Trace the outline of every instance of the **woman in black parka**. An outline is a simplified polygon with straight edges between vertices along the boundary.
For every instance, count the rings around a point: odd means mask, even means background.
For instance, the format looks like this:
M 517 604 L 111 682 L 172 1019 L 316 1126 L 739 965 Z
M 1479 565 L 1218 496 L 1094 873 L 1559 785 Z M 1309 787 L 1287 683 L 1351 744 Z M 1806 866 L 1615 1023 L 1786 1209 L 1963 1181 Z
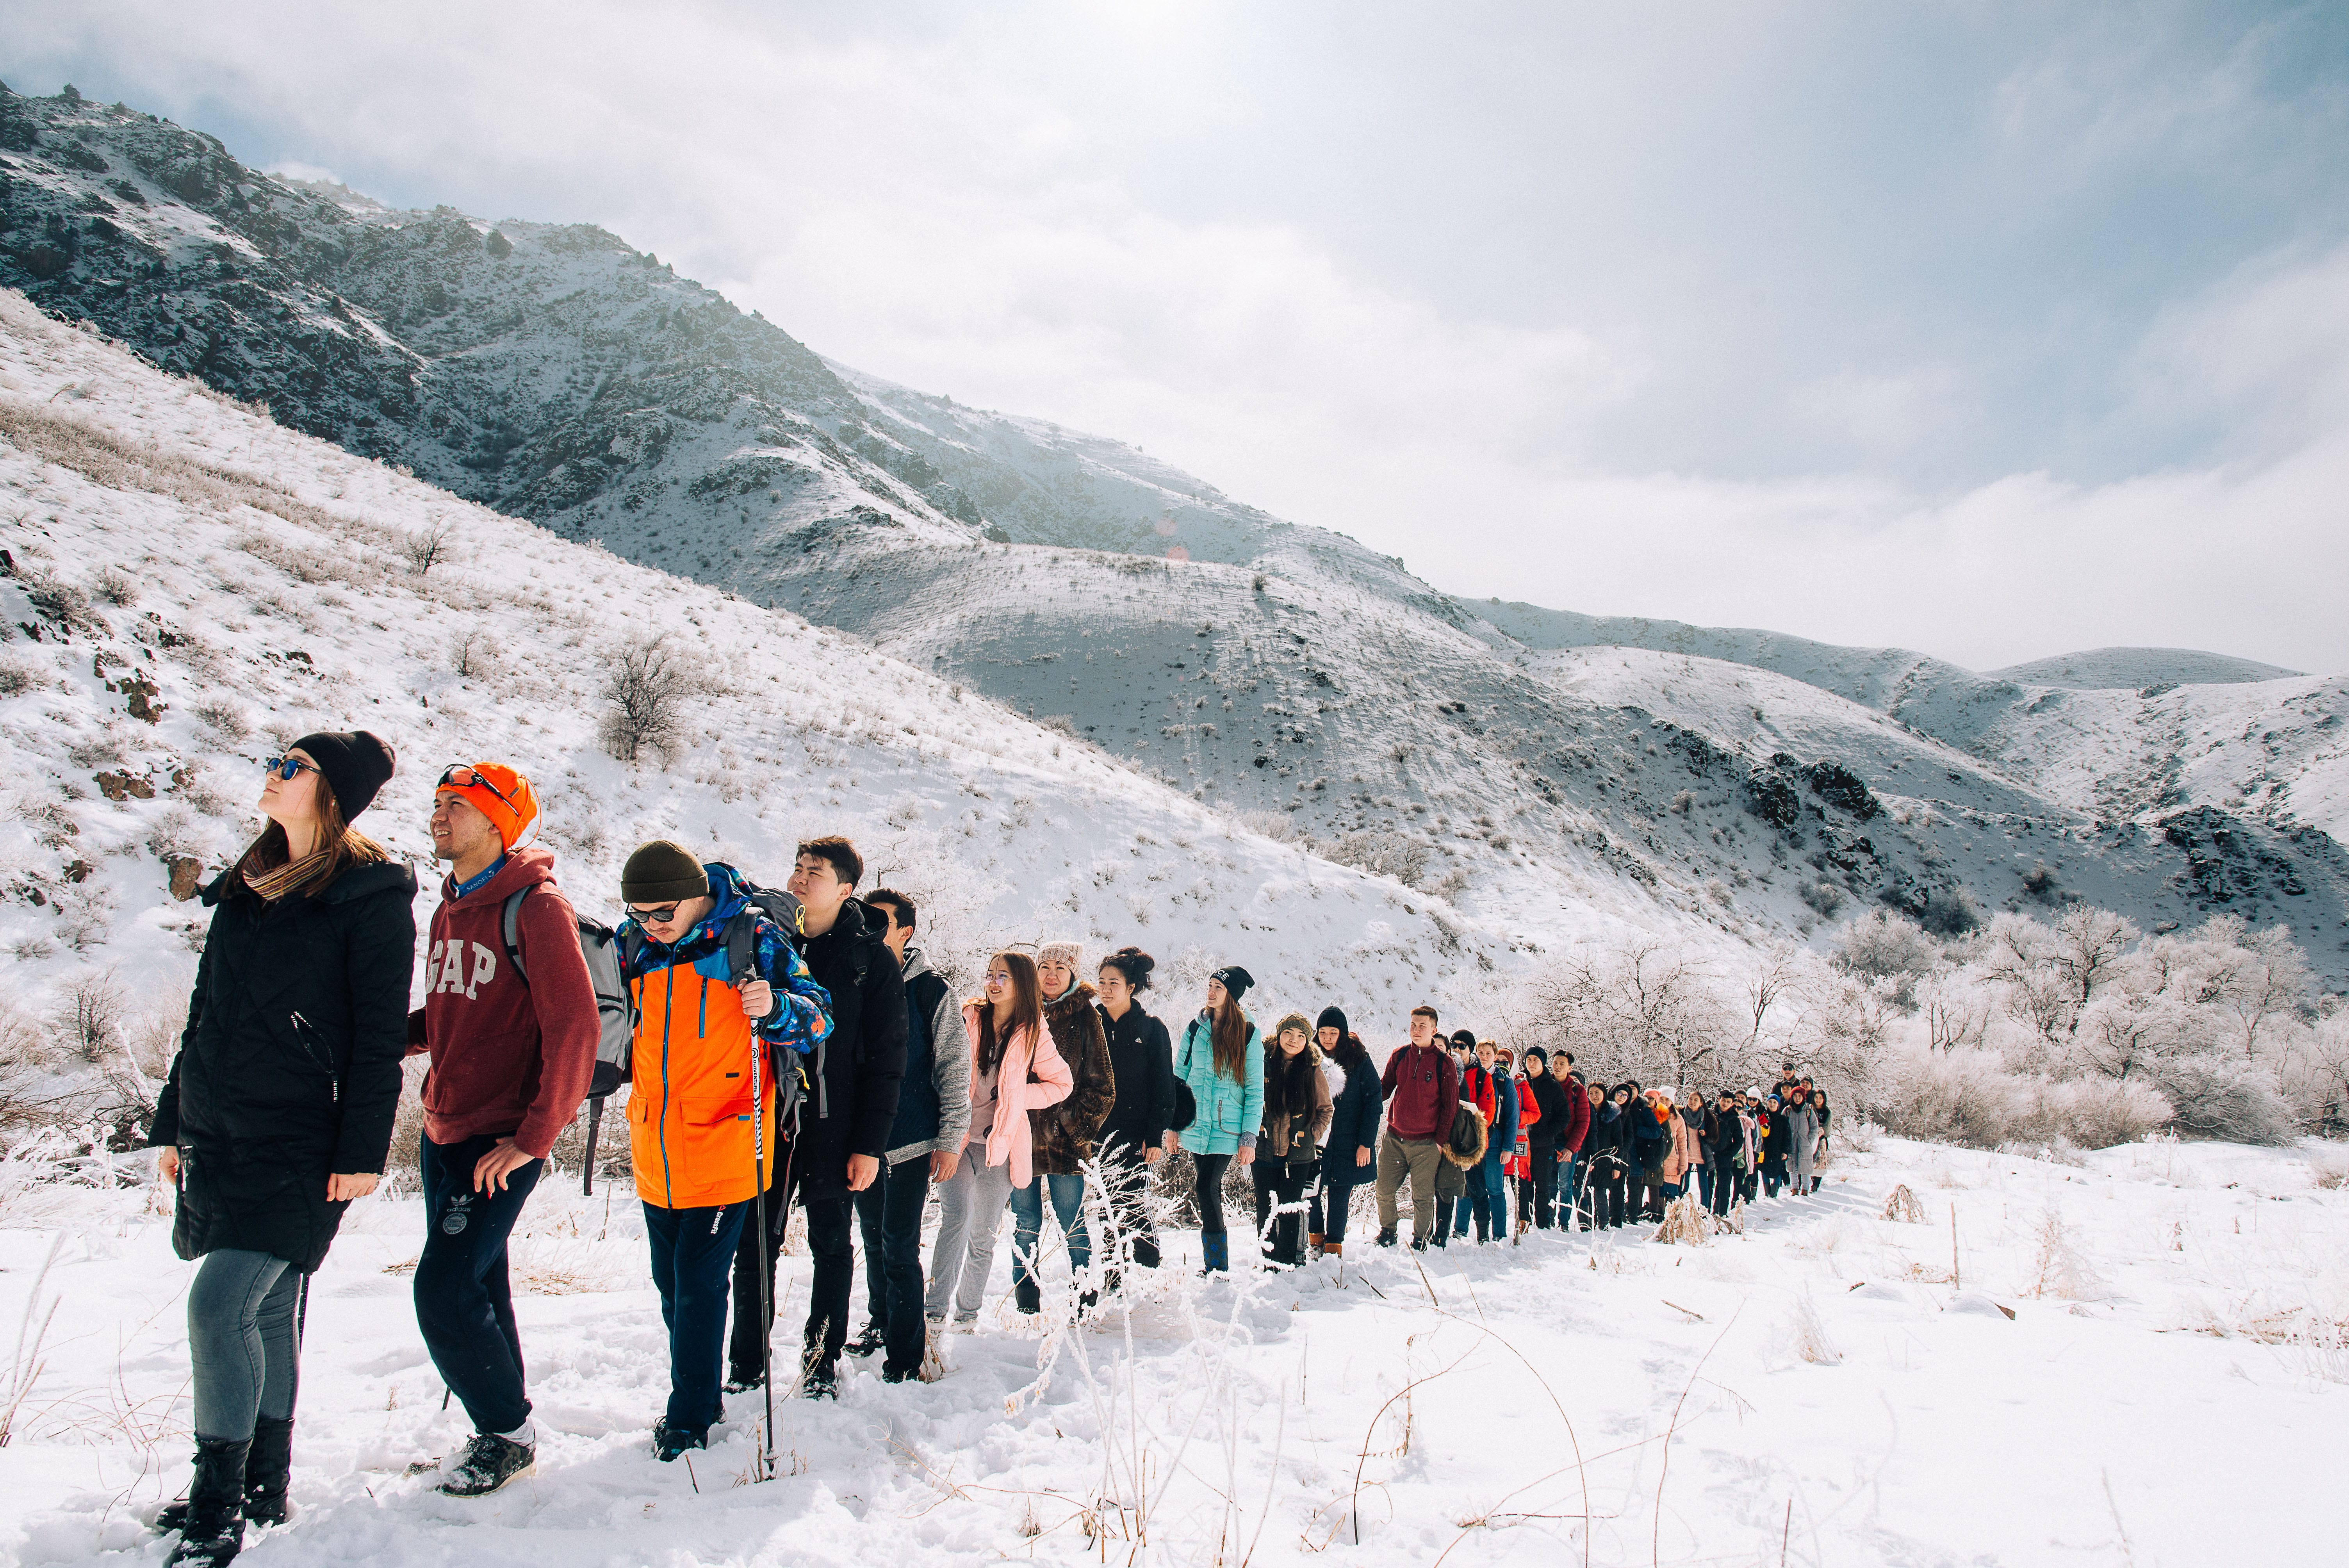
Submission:
M 213 912 L 182 1038 L 158 1104 L 150 1141 L 160 1148 L 160 1172 L 178 1187 L 173 1246 L 181 1259 L 203 1260 L 188 1295 L 197 1470 L 186 1505 L 167 1510 L 158 1526 L 181 1532 L 169 1563 L 223 1564 L 240 1550 L 245 1517 L 271 1523 L 285 1518 L 302 1284 L 324 1258 L 348 1202 L 374 1190 L 383 1168 L 400 1088 L 415 944 L 413 873 L 349 826 L 394 771 L 394 753 L 371 733 L 314 733 L 268 762 L 260 808 L 271 820 L 236 865 L 202 891 Z

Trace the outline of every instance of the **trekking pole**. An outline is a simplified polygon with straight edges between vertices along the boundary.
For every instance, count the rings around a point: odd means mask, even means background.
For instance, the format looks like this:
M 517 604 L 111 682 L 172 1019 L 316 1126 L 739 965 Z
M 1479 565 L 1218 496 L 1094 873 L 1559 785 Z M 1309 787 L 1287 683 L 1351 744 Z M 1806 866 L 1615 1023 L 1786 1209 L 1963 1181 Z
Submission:
M 585 1155 L 583 1173 L 583 1196 L 592 1196 L 596 1143 L 603 1105 L 602 1099 L 591 1099 L 588 1103 L 588 1118 L 585 1139 Z
M 754 1220 L 757 1229 L 758 1296 L 761 1326 L 761 1386 L 764 1398 L 764 1416 L 758 1480 L 771 1480 L 774 1472 L 771 1283 L 769 1270 L 770 1238 L 767 1234 L 762 1069 L 766 1043 L 752 1030 L 751 1090 L 754 1155 Z

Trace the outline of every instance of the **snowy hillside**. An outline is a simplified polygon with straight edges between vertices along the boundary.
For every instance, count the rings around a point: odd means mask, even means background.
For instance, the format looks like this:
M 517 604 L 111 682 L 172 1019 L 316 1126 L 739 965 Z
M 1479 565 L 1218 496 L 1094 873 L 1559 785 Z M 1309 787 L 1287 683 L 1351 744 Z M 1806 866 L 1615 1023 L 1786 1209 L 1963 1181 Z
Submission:
M 586 908 L 610 910 L 618 862 L 641 840 L 671 833 L 780 880 L 797 837 L 844 830 L 864 844 L 874 872 L 923 901 L 943 957 L 984 956 L 987 944 L 1072 933 L 1095 946 L 1135 940 L 1168 961 L 1182 1006 L 1212 962 L 1246 962 L 1272 1007 L 1340 1001 L 1372 1019 L 1480 977 L 1507 958 L 1513 942 L 1399 886 L 1266 841 L 1094 750 L 836 634 L 556 538 L 295 434 L 0 294 L 0 482 L 10 574 L 0 580 L 0 749 L 8 779 L 0 847 L 9 868 L 0 920 L 19 1009 L 40 1011 L 45 982 L 109 974 L 140 1008 L 169 1016 L 191 979 L 200 910 L 171 896 L 224 862 L 251 831 L 257 758 L 312 727 L 368 727 L 394 743 L 403 765 L 366 826 L 411 861 L 427 852 L 423 819 L 439 767 L 474 756 L 512 758 L 538 779 L 564 880 Z M 684 704 L 673 767 L 616 763 L 596 740 L 604 683 L 617 650 L 662 633 L 707 687 Z M 419 573 L 415 552 L 437 539 L 445 557 Z M 1583 911 L 1583 930 L 1605 929 L 1607 914 Z
M 2296 678 L 2302 673 L 2237 657 L 2186 649 L 2114 647 L 2090 650 L 2037 660 L 1992 672 L 1990 677 L 2034 686 L 2092 689 L 2254 683 Z
M 1818 912 L 1853 897 L 1911 910 L 2013 907 L 2042 860 L 2063 887 L 2158 928 L 2230 908 L 2260 923 L 2287 918 L 2331 975 L 2349 897 L 2340 855 L 2340 691 L 2325 682 L 2082 694 L 1980 676 L 1918 655 L 1454 600 L 1349 538 L 1272 518 L 1127 445 L 907 390 L 834 364 L 601 230 L 391 210 L 343 188 L 279 181 L 237 164 L 216 141 L 122 108 L 0 93 L 0 280 L 294 426 L 568 537 L 854 634 L 936 676 L 1086 740 L 1179 793 L 1351 864 L 1397 874 L 1445 918 L 1547 943 L 1613 917 L 1746 941 L 1823 929 Z M 1556 651 L 1609 643 L 1688 655 L 1671 686 L 1562 679 Z M 1748 717 L 1757 669 L 1808 685 Z
M 1047 1254 L 1043 1324 L 1008 1310 L 1006 1257 L 979 1323 L 946 1341 L 951 1370 L 938 1383 L 890 1386 L 853 1360 L 837 1405 L 778 1400 L 778 1478 L 750 1485 L 759 1397 L 734 1397 L 707 1453 L 665 1467 L 645 1450 L 666 1385 L 658 1302 L 646 1282 L 641 1216 L 552 1181 L 532 1199 L 514 1244 L 515 1301 L 542 1429 L 536 1475 L 482 1502 L 446 1500 L 409 1470 L 465 1437 L 417 1337 L 407 1284 L 424 1217 L 411 1192 L 357 1204 L 312 1290 L 291 1498 L 295 1517 L 247 1549 L 253 1567 L 362 1560 L 381 1568 L 444 1563 L 771 1563 L 959 1567 L 978 1561 L 1533 1565 L 2327 1562 L 2349 1522 L 2335 1476 L 2349 1430 L 2349 1202 L 2316 1150 L 2147 1142 L 2059 1163 L 1883 1140 L 1874 1152 L 1838 1151 L 1821 1196 L 1754 1204 L 1743 1233 L 1664 1245 L 1642 1230 L 1529 1236 L 1522 1247 L 1350 1254 L 1288 1275 L 1195 1278 L 1196 1235 L 1170 1235 L 1167 1267 L 1088 1332 L 1061 1326 L 1067 1263 Z M 32 1565 L 153 1561 L 145 1522 L 187 1476 L 185 1284 L 150 1189 L 11 1188 L 0 1171 L 0 1315 L 48 1328 L 0 1467 L 0 1558 Z M 807 1301 L 805 1254 L 781 1260 L 782 1315 Z

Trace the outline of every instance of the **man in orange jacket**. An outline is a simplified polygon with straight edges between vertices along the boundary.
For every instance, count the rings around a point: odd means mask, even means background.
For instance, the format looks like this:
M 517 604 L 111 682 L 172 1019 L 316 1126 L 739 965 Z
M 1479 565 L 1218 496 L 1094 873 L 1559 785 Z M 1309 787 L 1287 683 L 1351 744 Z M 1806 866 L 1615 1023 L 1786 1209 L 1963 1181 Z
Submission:
M 722 1412 L 721 1366 L 731 1262 L 751 1200 L 767 1186 L 775 1151 L 772 1139 L 759 1140 L 753 1115 L 754 1072 L 761 1114 L 770 1119 L 779 1072 L 799 1077 L 799 1061 L 832 1032 L 829 997 L 781 930 L 750 901 L 739 873 L 722 863 L 703 864 L 680 844 L 659 840 L 636 850 L 623 869 L 621 888 L 627 916 L 618 934 L 622 972 L 637 1011 L 627 1115 L 636 1191 L 645 1210 L 653 1270 L 670 1340 L 672 1392 L 654 1435 L 654 1453 L 664 1461 L 707 1444 L 708 1429 Z M 734 972 L 737 930 L 750 934 L 742 974 Z

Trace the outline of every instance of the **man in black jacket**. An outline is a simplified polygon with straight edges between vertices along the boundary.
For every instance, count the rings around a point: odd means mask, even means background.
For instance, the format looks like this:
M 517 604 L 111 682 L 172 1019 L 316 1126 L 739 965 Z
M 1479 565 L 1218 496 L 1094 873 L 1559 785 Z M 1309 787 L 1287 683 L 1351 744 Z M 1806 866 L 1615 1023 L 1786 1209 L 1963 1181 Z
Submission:
M 838 1361 L 846 1342 L 854 1264 L 852 1198 L 877 1178 L 895 1113 L 907 1048 L 906 994 L 898 961 L 884 939 L 886 920 L 853 897 L 864 864 L 849 840 L 833 835 L 801 843 L 788 887 L 802 906 L 806 962 L 833 1001 L 833 1030 L 817 1053 L 793 1127 L 784 1127 L 776 1184 L 784 1202 L 769 1205 L 771 1236 L 746 1235 L 736 1254 L 734 1278 L 735 1328 L 730 1343 L 730 1385 L 745 1388 L 758 1383 L 766 1325 L 759 1323 L 760 1253 L 765 1252 L 766 1297 L 771 1315 L 777 1242 L 794 1194 L 805 1213 L 813 1275 L 803 1350 L 802 1392 L 808 1398 L 834 1397 Z

